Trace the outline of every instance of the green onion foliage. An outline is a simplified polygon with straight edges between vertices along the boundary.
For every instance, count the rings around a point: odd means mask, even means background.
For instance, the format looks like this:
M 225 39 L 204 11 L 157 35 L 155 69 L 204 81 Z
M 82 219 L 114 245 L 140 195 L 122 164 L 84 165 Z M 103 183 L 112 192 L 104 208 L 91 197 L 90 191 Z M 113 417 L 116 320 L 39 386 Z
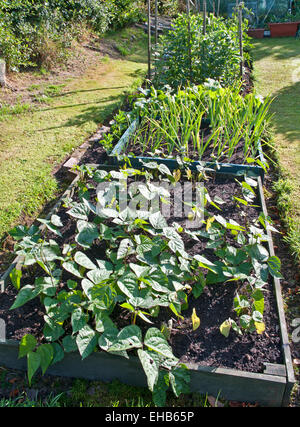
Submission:
M 243 162 L 257 157 L 270 118 L 269 109 L 271 99 L 267 98 L 264 100 L 253 92 L 244 96 L 240 95 L 240 85 L 230 88 L 222 88 L 218 82 L 209 79 L 204 85 L 186 87 L 185 89 L 179 89 L 174 93 L 170 89 L 163 91 L 153 88 L 147 92 L 143 91 L 143 97 L 136 100 L 135 109 L 141 118 L 141 122 L 139 128 L 127 146 L 138 147 L 143 155 L 148 154 L 163 153 L 167 156 L 180 156 L 187 159 L 202 160 L 205 155 L 209 154 L 211 160 L 231 159 L 238 149 L 242 146 Z

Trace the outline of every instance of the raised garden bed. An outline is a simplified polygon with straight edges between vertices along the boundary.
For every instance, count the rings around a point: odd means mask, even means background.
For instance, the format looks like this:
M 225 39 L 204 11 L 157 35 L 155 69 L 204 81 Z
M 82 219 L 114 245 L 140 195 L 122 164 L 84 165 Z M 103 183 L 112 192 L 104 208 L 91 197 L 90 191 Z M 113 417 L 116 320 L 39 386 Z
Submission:
M 266 314 L 264 318 L 267 333 L 257 335 L 256 332 L 236 334 L 232 330 L 227 338 L 219 332 L 219 325 L 228 315 L 233 316 L 232 299 L 235 288 L 234 282 L 226 284 L 225 290 L 221 284 L 207 285 L 200 298 L 191 298 L 187 314 L 183 311 L 184 321 L 180 322 L 173 312 L 174 322 L 170 342 L 174 347 L 175 355 L 189 367 L 191 378 L 191 391 L 216 395 L 220 393 L 225 399 L 254 402 L 269 406 L 284 406 L 288 404 L 289 396 L 294 380 L 280 288 L 280 282 L 276 277 L 268 281 L 265 298 Z M 131 356 L 127 359 L 104 352 L 94 352 L 82 361 L 79 353 L 65 353 L 65 358 L 48 369 L 49 374 L 110 381 L 116 378 L 129 384 L 146 386 L 147 380 L 137 357 Z M 0 317 L 6 320 L 6 340 L 0 344 L 0 359 L 2 365 L 12 368 L 26 369 L 26 360 L 18 358 L 18 340 L 26 333 L 32 333 L 41 339 L 41 320 L 44 313 L 41 306 L 33 300 L 15 311 L 7 312 L 16 295 L 14 288 L 8 285 L 8 276 L 17 263 L 22 261 L 18 258 L 2 279 L 1 284 L 2 291 Z M 240 185 L 228 175 L 218 177 L 207 187 L 215 200 L 223 199 L 224 206 L 222 214 L 238 221 L 236 203 L 232 201 L 232 196 L 238 197 Z M 260 177 L 258 179 L 257 196 L 255 204 L 261 207 L 241 205 L 240 211 L 251 216 L 251 221 L 262 210 L 266 218 L 267 214 Z M 54 210 L 63 220 L 64 226 L 61 230 L 63 242 L 71 241 L 75 232 L 74 223 L 66 221 L 65 209 L 59 203 Z M 187 250 L 191 255 L 203 252 L 202 242 L 188 239 L 185 243 Z M 201 319 L 201 327 L 194 331 L 189 320 L 193 307 Z M 266 232 L 269 238 L 268 247 L 270 255 L 275 255 L 269 228 Z M 116 313 L 120 322 L 128 320 L 122 310 Z M 70 195 L 79 178 L 78 176 L 65 195 Z M 218 210 L 211 204 L 211 212 L 217 214 Z M 174 214 L 169 219 L 170 223 L 175 219 Z
M 297 32 L 298 27 L 300 23 L 300 21 L 295 21 L 297 22 L 291 22 L 273 23 L 269 23 L 269 25 L 270 33 L 271 37 L 295 37 Z
M 264 38 L 264 34 L 265 32 L 264 28 L 252 28 L 248 30 L 248 36 L 249 36 L 253 38 L 260 39 Z
M 156 156 L 136 155 L 127 154 L 127 147 L 131 139 L 137 130 L 139 125 L 139 120 L 135 119 L 130 125 L 111 152 L 108 157 L 108 162 L 119 166 L 124 164 L 129 161 L 132 167 L 137 168 L 142 168 L 144 163 L 149 162 L 155 162 L 164 164 L 171 170 L 177 169 L 180 165 L 179 161 L 175 158 L 165 158 Z M 206 160 L 199 161 L 195 160 L 188 161 L 188 167 L 195 172 L 200 167 L 206 170 L 211 170 L 221 174 L 227 173 L 239 176 L 246 174 L 251 177 L 256 177 L 260 176 L 263 180 L 265 174 L 265 170 L 262 166 L 247 164 L 243 164 L 240 158 L 240 163 L 222 162 L 218 162 Z M 259 159 L 262 164 L 266 163 L 260 142 L 259 145 L 259 154 L 258 152 Z

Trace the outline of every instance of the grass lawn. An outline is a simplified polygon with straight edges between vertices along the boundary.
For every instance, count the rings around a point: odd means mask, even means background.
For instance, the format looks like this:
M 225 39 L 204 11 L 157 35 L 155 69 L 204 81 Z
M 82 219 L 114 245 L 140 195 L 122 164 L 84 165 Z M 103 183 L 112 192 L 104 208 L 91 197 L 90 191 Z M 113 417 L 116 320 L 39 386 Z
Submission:
M 18 387 L 18 395 L 10 398 L 1 396 L 1 388 L 0 391 L 0 407 L 87 407 L 110 408 L 133 407 L 150 407 L 155 408 L 152 399 L 152 394 L 148 388 L 129 386 L 121 383 L 117 380 L 107 383 L 99 381 L 89 381 L 81 379 L 73 379 L 46 376 L 34 379 L 32 386 L 33 394 L 26 386 L 25 374 L 18 371 L 8 371 L 0 368 L 0 385 L 3 384 L 3 389 L 7 394 L 9 390 L 13 390 Z M 166 407 L 178 407 L 178 408 L 227 406 L 229 405 L 221 403 L 219 398 L 216 399 L 211 396 L 201 395 L 197 393 L 182 394 L 177 398 L 168 390 Z M 8 381 L 14 379 L 14 386 Z M 14 396 L 13 391 L 9 395 Z
M 300 258 L 300 40 L 293 38 L 267 38 L 253 41 L 254 69 L 255 85 L 259 93 L 264 96 L 271 95 L 274 99 L 271 110 L 274 115 L 272 121 L 274 132 L 274 140 L 279 162 L 282 177 L 274 186 L 278 194 L 279 208 L 282 208 L 288 228 L 288 239 L 293 253 Z
M 142 30 L 132 28 L 120 31 L 117 35 L 131 47 L 125 55 L 116 54 L 112 57 L 95 51 L 89 51 L 89 64 L 81 75 L 73 76 L 69 74 L 57 81 L 61 84 L 50 84 L 47 74 L 40 79 L 35 78 L 37 72 L 29 74 L 31 82 L 26 91 L 35 104 L 17 100 L 13 106 L 3 108 L 0 117 L 0 240 L 4 238 L 8 230 L 20 220 L 21 216 L 35 216 L 45 203 L 55 197 L 59 191 L 58 184 L 51 173 L 58 164 L 98 128 L 124 100 L 124 92 L 134 89 L 141 84 L 147 69 L 147 37 Z M 0 104 L 4 102 L 5 91 L 0 92 Z M 113 52 L 115 33 L 111 37 L 111 48 Z M 107 45 L 110 41 L 107 36 L 103 42 Z

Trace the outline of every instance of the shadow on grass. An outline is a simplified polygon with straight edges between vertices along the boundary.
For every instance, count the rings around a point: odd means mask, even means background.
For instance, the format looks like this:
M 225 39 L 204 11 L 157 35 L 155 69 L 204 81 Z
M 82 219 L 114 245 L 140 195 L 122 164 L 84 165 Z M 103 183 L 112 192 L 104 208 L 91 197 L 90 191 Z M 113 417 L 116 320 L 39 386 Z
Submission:
M 43 110 L 44 111 L 59 109 L 64 108 L 73 108 L 88 105 L 93 105 L 81 111 L 80 114 L 76 115 L 69 119 L 63 124 L 58 126 L 54 126 L 47 128 L 39 129 L 38 132 L 50 131 L 50 130 L 63 128 L 68 127 L 81 126 L 88 122 L 93 122 L 98 125 L 109 119 L 113 111 L 123 103 L 126 96 L 125 94 L 119 94 L 119 95 L 107 97 L 98 101 L 86 103 L 76 104 L 51 108 Z
M 95 100 L 93 101 L 80 103 L 74 104 L 59 105 L 59 106 L 43 108 L 38 111 L 43 112 L 44 112 L 56 110 L 72 108 L 80 107 L 82 106 L 94 104 L 100 104 L 112 101 L 116 99 L 118 99 L 123 95 L 121 94 L 117 94 L 119 95 L 114 95 L 108 96 L 104 98 L 100 98 L 99 100 Z
M 87 122 L 93 122 L 98 125 L 108 118 L 118 106 L 120 107 L 125 96 L 123 97 L 119 96 L 117 101 L 114 102 L 100 108 L 97 106 L 89 107 L 79 115 L 75 116 L 67 122 L 65 126 L 80 126 Z
M 261 40 L 252 40 L 254 61 L 258 61 L 266 57 L 271 56 L 278 60 L 282 60 L 292 58 L 298 58 L 300 55 L 300 40 L 293 37 L 285 37 L 283 38 L 265 38 Z
M 133 72 L 128 74 L 128 76 L 135 78 L 144 78 L 146 74 L 146 71 L 147 70 L 139 68 L 141 69 L 138 69 Z
M 272 96 L 274 99 L 270 109 L 273 114 L 272 122 L 277 133 L 283 134 L 288 141 L 292 142 L 299 141 L 299 144 L 297 152 L 300 156 L 300 81 L 276 91 Z
M 87 93 L 91 92 L 104 91 L 122 89 L 126 89 L 126 86 L 120 86 L 116 87 L 108 87 L 100 88 L 86 89 L 71 91 L 61 93 L 56 95 L 52 95 L 51 98 L 56 98 L 63 97 L 69 95 L 77 94 L 82 93 Z

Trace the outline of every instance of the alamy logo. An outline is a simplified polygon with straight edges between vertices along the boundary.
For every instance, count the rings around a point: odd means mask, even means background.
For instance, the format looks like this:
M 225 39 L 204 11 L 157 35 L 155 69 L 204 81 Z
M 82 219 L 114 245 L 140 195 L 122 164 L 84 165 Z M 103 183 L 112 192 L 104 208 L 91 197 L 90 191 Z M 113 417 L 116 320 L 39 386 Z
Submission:
M 137 182 L 128 183 L 128 179 L 121 179 L 106 183 L 100 183 L 97 188 L 97 214 L 100 216 L 109 216 L 123 220 L 134 217 L 147 220 L 151 214 L 159 212 L 166 221 L 171 218 L 181 221 L 181 225 L 186 228 L 198 228 L 203 225 L 204 215 L 204 209 L 206 197 L 205 189 L 202 182 L 193 184 L 189 182 L 182 183 L 178 182 L 176 184 L 164 181 L 147 183 Z
M 293 343 L 299 343 L 300 341 L 300 318 L 296 318 L 292 321 L 291 325 L 293 328 L 297 328 L 292 332 L 292 339 Z

